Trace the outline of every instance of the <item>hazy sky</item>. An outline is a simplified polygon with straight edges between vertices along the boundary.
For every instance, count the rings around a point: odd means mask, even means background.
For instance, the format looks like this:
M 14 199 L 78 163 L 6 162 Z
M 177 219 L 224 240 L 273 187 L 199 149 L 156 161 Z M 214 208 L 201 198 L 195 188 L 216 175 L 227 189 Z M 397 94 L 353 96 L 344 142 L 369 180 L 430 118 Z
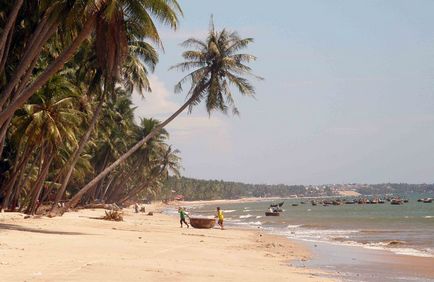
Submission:
M 151 80 L 154 91 L 143 100 L 135 97 L 138 115 L 162 119 L 178 108 L 184 100 L 184 95 L 173 94 L 173 86 L 181 77 L 183 73 L 167 70 L 170 66 L 182 61 L 180 42 L 190 37 L 203 38 L 207 31 L 210 15 L 214 15 L 216 26 L 236 30 L 244 37 L 255 37 L 255 42 L 248 51 L 260 58 L 253 65 L 256 74 L 265 77 L 265 81 L 253 82 L 257 89 L 257 99 L 238 97 L 237 104 L 242 116 L 236 117 L 215 114 L 209 118 L 201 104 L 192 115 L 184 114 L 169 126 L 172 144 L 181 151 L 185 176 L 208 179 L 219 179 L 258 183 L 310 184 L 360 182 L 365 183 L 394 182 L 434 182 L 434 16 L 434 1 L 408 0 L 371 1 L 367 0 L 351 1 L 295 1 L 279 0 L 266 2 L 253 0 L 180 0 L 185 15 L 177 32 L 161 29 L 165 51 Z

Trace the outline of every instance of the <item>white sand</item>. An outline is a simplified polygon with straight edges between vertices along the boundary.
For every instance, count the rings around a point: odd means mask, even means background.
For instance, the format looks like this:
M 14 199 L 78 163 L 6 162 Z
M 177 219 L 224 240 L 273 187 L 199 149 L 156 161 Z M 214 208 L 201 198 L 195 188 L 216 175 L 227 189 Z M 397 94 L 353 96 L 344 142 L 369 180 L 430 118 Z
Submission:
M 113 222 L 94 219 L 103 215 L 104 210 L 81 210 L 77 212 L 71 212 L 56 218 L 36 218 L 24 219 L 23 215 L 15 213 L 0 214 L 0 281 L 7 281 L 326 281 L 330 279 L 321 278 L 318 271 L 289 267 L 289 261 L 295 259 L 305 259 L 310 255 L 305 249 L 283 238 L 271 236 L 252 231 L 228 229 L 223 231 L 216 228 L 204 230 L 180 228 L 176 218 L 157 213 L 152 216 L 125 212 L 124 222 Z

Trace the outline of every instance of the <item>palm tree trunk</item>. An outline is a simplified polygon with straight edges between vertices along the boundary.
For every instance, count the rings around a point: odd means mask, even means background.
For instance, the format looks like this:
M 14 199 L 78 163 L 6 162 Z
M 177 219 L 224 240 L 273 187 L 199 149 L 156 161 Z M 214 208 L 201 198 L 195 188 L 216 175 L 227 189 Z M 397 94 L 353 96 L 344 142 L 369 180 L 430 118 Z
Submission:
M 2 53 L 2 57 L 0 57 L 0 74 L 2 74 L 4 73 L 4 69 L 8 59 L 8 56 L 13 39 L 14 31 L 13 29 L 8 35 L 7 39 L 6 44 Z
M 20 10 L 23 3 L 23 0 L 16 0 L 14 5 L 10 13 L 6 24 L 3 29 L 3 32 L 0 39 L 0 59 L 6 58 L 7 56 L 7 52 L 6 47 L 8 39 L 10 39 L 11 35 L 13 32 L 13 27 L 16 21 L 17 16 L 19 11 Z M 2 69 L 0 69 L 0 74 L 2 71 Z
M 0 159 L 1 159 L 3 151 L 4 145 L 6 139 L 6 135 L 9 127 L 10 122 L 12 118 L 11 116 L 7 121 L 0 129 Z
M 37 90 L 41 87 L 56 73 L 60 70 L 63 66 L 75 53 L 85 39 L 88 38 L 95 26 L 96 15 L 91 15 L 84 25 L 81 31 L 74 40 L 69 47 L 65 50 L 47 67 L 43 73 L 36 78 L 34 82 L 27 87 L 20 93 L 18 93 L 16 99 L 4 108 L 0 113 L 0 125 L 2 125 L 6 122 L 8 118 L 12 116 L 16 110 L 22 106 Z M 31 63 L 30 59 L 28 63 Z
M 105 89 L 100 97 L 100 100 L 97 106 L 91 121 L 91 123 L 88 128 L 86 133 L 82 137 L 79 144 L 78 148 L 74 152 L 71 158 L 71 161 L 66 163 L 69 164 L 67 173 L 57 194 L 53 205 L 52 209 L 57 205 L 64 195 L 66 190 L 69 183 L 70 178 L 77 162 L 95 127 L 102 109 L 102 105 L 105 99 L 106 90 Z
M 44 45 L 55 31 L 56 31 L 58 23 L 54 18 L 50 22 L 47 17 L 50 16 L 46 14 L 38 25 L 27 45 L 28 46 L 24 53 L 23 57 L 21 58 L 20 63 L 14 73 L 11 77 L 12 79 L 8 83 L 4 89 L 0 102 L 0 109 L 4 106 L 6 101 L 9 99 L 13 91 L 19 82 L 23 83 L 27 83 L 26 81 L 22 81 L 22 77 L 28 69 L 32 61 L 39 57 Z
M 126 195 L 122 198 L 119 200 L 115 202 L 121 204 L 122 204 L 131 198 L 136 195 L 144 189 L 147 188 L 154 178 L 151 178 L 142 185 L 134 188 Z
M 107 196 L 106 198 L 107 192 L 112 186 L 116 178 L 114 177 L 112 177 L 109 181 L 105 188 L 100 190 L 100 193 L 96 196 L 99 198 L 105 203 L 108 203 L 108 198 Z
M 10 201 L 10 196 L 12 195 L 13 189 L 15 186 L 16 181 L 21 171 L 24 170 L 29 160 L 33 150 L 34 146 L 30 147 L 27 146 L 24 150 L 20 160 L 16 160 L 16 165 L 11 172 L 9 181 L 6 184 L 3 190 L 7 191 L 6 192 L 5 198 L 1 207 L 1 211 L 7 209 Z
M 47 176 L 49 169 L 50 166 L 55 154 L 54 150 L 50 148 L 47 153 L 43 161 L 39 175 L 35 183 L 31 196 L 29 205 L 27 211 L 25 212 L 32 215 L 35 214 L 36 210 L 39 205 L 38 200 L 43 187 L 44 182 Z
M 144 185 L 140 186 L 137 188 L 133 189 L 123 198 L 118 202 L 121 204 L 122 204 L 131 198 L 136 195 L 151 184 L 155 179 L 163 173 L 167 166 L 167 164 L 164 164 L 161 168 L 157 174 L 151 175 L 145 183 Z
M 79 202 L 82 196 L 88 192 L 91 188 L 114 169 L 122 163 L 129 157 L 134 153 L 141 147 L 149 140 L 156 135 L 169 123 L 174 119 L 181 113 L 196 99 L 196 95 L 192 95 L 178 110 L 162 123 L 156 127 L 147 135 L 143 139 L 137 143 L 129 150 L 109 166 L 105 169 L 91 181 L 86 185 L 67 203 L 62 211 L 62 213 L 67 209 L 75 207 Z
M 23 182 L 18 183 L 18 188 L 17 186 L 16 191 L 13 199 L 11 200 L 14 202 L 18 202 L 21 195 L 22 190 L 23 190 L 26 183 L 29 182 L 30 176 L 31 178 L 31 172 L 27 173 L 22 181 Z M 23 210 L 24 206 L 24 204 L 22 203 L 18 206 L 20 206 L 19 210 L 20 212 Z M 30 168 L 35 166 L 33 164 L 29 166 Z M 22 172 L 25 173 L 25 171 Z
M 13 193 L 10 198 L 9 201 L 10 204 L 8 205 L 12 204 L 11 211 L 14 212 L 16 207 L 16 203 L 18 203 L 19 198 L 22 188 L 23 180 L 27 178 L 23 177 L 25 176 L 25 172 L 27 168 L 27 165 L 30 159 L 28 159 L 26 164 L 20 172 L 14 188 L 13 189 Z

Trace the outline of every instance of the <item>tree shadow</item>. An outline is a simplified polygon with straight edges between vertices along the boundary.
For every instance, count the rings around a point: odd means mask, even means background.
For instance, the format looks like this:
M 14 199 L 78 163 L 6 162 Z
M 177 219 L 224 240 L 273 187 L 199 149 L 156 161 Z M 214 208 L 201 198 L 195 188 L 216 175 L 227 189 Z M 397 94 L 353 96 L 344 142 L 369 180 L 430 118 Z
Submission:
M 91 234 L 84 233 L 78 232 L 70 232 L 62 231 L 46 230 L 33 228 L 20 226 L 21 225 L 10 224 L 0 223 L 0 231 L 3 230 L 13 230 L 17 231 L 28 232 L 46 234 L 66 235 L 93 235 Z

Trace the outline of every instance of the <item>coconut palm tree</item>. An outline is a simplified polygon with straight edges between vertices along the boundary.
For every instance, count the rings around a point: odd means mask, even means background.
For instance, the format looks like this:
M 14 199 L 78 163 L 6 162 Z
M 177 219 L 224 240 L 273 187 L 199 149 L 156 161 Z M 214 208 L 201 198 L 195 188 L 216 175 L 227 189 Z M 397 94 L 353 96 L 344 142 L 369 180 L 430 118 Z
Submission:
M 254 40 L 251 38 L 242 38 L 235 32 L 229 32 L 224 29 L 217 32 L 211 19 L 210 28 L 207 39 L 204 41 L 192 38 L 185 41 L 182 45 L 194 47 L 194 50 L 184 52 L 183 57 L 187 61 L 172 67 L 183 71 L 192 70 L 189 74 L 182 79 L 175 87 L 176 92 L 182 91 L 182 85 L 187 82 L 190 82 L 190 88 L 187 94 L 188 100 L 173 114 L 143 138 L 80 190 L 66 205 L 66 209 L 77 205 L 83 195 L 87 193 L 91 188 L 113 170 L 124 162 L 154 136 L 188 107 L 192 108 L 205 100 L 206 108 L 209 113 L 216 110 L 227 113 L 228 107 L 232 109 L 233 113 L 239 113 L 235 106 L 231 90 L 231 85 L 235 87 L 243 96 L 254 96 L 255 91 L 254 88 L 244 76 L 252 76 L 259 79 L 262 79 L 251 74 L 251 69 L 246 64 L 257 59 L 255 56 L 237 52 L 247 47 Z
M 39 197 L 51 164 L 54 158 L 57 154 L 60 146 L 76 146 L 77 141 L 76 136 L 78 130 L 78 126 L 83 117 L 80 111 L 76 110 L 76 104 L 78 100 L 78 89 L 67 80 L 64 75 L 60 74 L 53 77 L 37 94 L 21 111 L 13 120 L 14 126 L 16 130 L 15 134 L 22 136 L 26 143 L 26 148 L 37 148 L 39 159 L 39 168 L 37 178 L 33 185 L 29 199 L 28 213 L 35 213 L 37 206 L 37 201 Z M 4 205 L 7 205 L 11 189 L 14 187 L 14 183 L 9 183 L 9 185 Z M 27 154 L 23 157 L 28 159 L 28 155 L 35 153 L 23 151 Z M 16 177 L 12 177 L 11 180 L 16 180 Z
M 95 61 L 85 59 L 87 67 L 81 68 L 81 72 L 94 74 L 86 78 L 89 82 L 89 87 L 95 89 L 100 93 L 97 97 L 97 104 L 95 105 L 93 114 L 88 127 L 86 131 L 81 138 L 78 146 L 71 156 L 64 169 L 65 172 L 61 184 L 53 204 L 52 211 L 64 195 L 68 185 L 76 163 L 84 149 L 98 121 L 102 106 L 108 94 L 112 94 L 116 95 L 116 91 L 113 87 L 115 82 L 121 82 L 126 91 L 130 93 L 136 88 L 143 96 L 143 90 L 148 91 L 152 91 L 147 76 L 148 72 L 148 68 L 153 71 L 158 61 L 158 54 L 152 45 L 139 39 L 134 39 L 140 37 L 132 31 L 129 35 L 128 46 L 128 53 L 124 63 L 121 67 L 120 72 L 121 77 L 116 79 L 111 75 L 107 75 L 102 68 L 98 66 Z M 88 58 L 95 58 L 95 53 L 89 50 L 82 53 L 86 53 Z M 101 84 L 100 78 L 104 78 L 105 83 L 98 88 L 97 84 Z M 128 27 L 132 25 L 128 20 Z M 102 77 L 100 73 L 105 73 Z M 133 30 L 131 27 L 127 30 Z
M 0 45 L 12 35 L 14 30 L 10 23 L 17 29 L 21 27 L 19 10 L 22 18 L 30 12 L 37 13 L 35 21 L 28 25 L 29 38 L 21 53 L 17 55 L 16 65 L 10 67 L 13 71 L 9 74 L 7 82 L 0 90 L 0 138 L 0 146 L 3 144 L 4 134 L 15 111 L 24 105 L 29 98 L 69 61 L 86 39 L 94 32 L 96 54 L 98 63 L 108 78 L 118 78 L 121 66 L 127 56 L 128 32 L 134 33 L 135 39 L 147 38 L 161 45 L 161 41 L 152 17 L 162 23 L 176 29 L 178 22 L 178 17 L 182 12 L 177 0 L 150 0 L 146 1 L 132 0 L 119 1 L 115 0 L 73 0 L 69 1 L 59 0 L 51 1 L 27 1 L 31 4 L 18 1 L 15 6 L 10 7 L 10 16 L 4 27 L 5 32 L 0 39 Z M 36 65 L 42 52 L 54 35 L 61 38 L 64 46 L 63 50 L 50 63 L 46 68 L 31 79 Z M 6 52 L 2 49 L 1 57 L 9 58 L 10 51 Z M 108 81 L 114 86 L 115 81 Z M 12 41 L 12 45 L 17 43 Z

